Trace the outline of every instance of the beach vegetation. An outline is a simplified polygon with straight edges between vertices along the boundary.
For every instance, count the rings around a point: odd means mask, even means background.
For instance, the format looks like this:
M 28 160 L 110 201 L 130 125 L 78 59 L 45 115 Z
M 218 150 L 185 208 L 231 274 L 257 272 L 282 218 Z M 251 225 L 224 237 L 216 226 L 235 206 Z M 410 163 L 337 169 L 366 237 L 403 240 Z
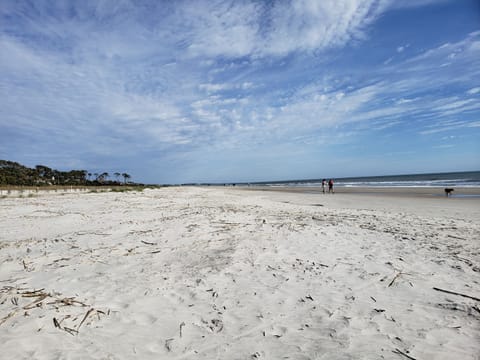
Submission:
M 112 188 L 111 191 L 114 192 L 122 192 L 120 193 L 126 192 L 137 191 L 141 192 L 147 187 L 143 186 L 130 186 L 126 187 L 120 187 Z
M 115 180 L 110 179 L 110 172 L 91 172 L 81 169 L 62 171 L 51 168 L 45 165 L 36 165 L 33 169 L 16 162 L 5 160 L 0 160 L 0 186 L 13 187 L 21 187 L 16 190 L 21 190 L 25 187 L 48 187 L 53 188 L 70 186 L 68 187 L 99 186 L 110 186 L 108 187 L 129 185 L 140 186 L 144 186 L 130 181 L 131 175 L 125 172 L 124 173 L 114 172 Z M 120 179 L 121 175 L 123 178 L 123 183 Z

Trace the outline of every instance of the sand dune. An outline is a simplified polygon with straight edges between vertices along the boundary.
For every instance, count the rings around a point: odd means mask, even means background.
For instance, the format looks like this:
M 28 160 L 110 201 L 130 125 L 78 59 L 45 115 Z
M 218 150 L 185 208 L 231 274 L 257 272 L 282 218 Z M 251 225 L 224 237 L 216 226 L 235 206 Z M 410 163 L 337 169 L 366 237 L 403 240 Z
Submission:
M 438 359 L 477 359 L 480 352 L 480 302 L 480 252 L 480 209 L 478 200 L 373 197 L 350 194 L 321 195 L 274 192 L 256 192 L 226 188 L 167 188 L 139 193 L 116 193 L 66 194 L 0 199 L 0 337 L 3 343 L 0 358 L 34 359 L 283 359 Z M 469 296 L 445 293 L 433 287 Z

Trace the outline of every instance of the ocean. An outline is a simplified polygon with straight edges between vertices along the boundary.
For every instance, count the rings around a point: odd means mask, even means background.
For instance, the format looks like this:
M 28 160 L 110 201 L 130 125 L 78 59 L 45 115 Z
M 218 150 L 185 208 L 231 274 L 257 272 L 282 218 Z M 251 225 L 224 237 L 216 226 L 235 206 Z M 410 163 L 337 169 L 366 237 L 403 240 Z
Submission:
M 338 187 L 453 187 L 480 187 L 480 171 L 474 171 L 472 172 L 462 172 L 440 173 L 396 175 L 384 176 L 356 177 L 338 178 L 334 179 L 335 186 Z M 321 186 L 322 179 L 311 179 L 309 180 L 299 180 L 283 181 L 267 182 L 251 183 L 251 185 L 274 186 L 286 186 L 317 187 Z

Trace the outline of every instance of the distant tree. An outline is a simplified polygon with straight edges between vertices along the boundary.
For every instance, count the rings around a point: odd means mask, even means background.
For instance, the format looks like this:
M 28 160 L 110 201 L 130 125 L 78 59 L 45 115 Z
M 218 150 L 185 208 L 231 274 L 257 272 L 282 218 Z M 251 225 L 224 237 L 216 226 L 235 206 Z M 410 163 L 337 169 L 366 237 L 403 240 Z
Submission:
M 61 175 L 60 171 L 54 169 L 52 179 L 55 185 L 61 185 L 63 181 L 63 177 Z
M 50 168 L 44 165 L 36 165 L 35 168 L 29 168 L 17 163 L 5 160 L 0 160 L 0 185 L 25 185 L 29 186 L 50 185 L 54 184 L 59 185 L 85 184 L 87 181 L 87 174 L 89 177 L 93 174 L 87 172 L 86 170 L 79 170 L 61 171 Z M 108 173 L 103 173 L 106 174 L 108 177 Z M 98 174 L 94 174 L 98 177 Z
M 42 165 L 36 165 L 35 169 L 39 177 L 43 179 L 51 179 L 53 175 L 53 170 L 50 168 L 46 166 Z
M 93 174 L 89 172 L 88 175 L 88 180 L 90 180 L 90 179 L 92 175 Z
M 0 184 L 9 185 L 35 185 L 39 177 L 36 169 L 32 169 L 15 162 L 4 160 L 0 160 Z
M 118 180 L 121 175 L 119 172 L 115 172 L 114 175 L 118 183 Z
M 99 181 L 103 183 L 104 181 L 108 179 L 109 175 L 109 173 L 107 172 L 102 172 L 104 173 L 100 174 L 98 180 L 99 178 Z
M 127 179 L 129 179 L 132 177 L 127 173 L 123 173 L 122 175 L 124 179 L 124 183 L 126 184 L 127 183 Z
M 85 170 L 73 170 L 68 173 L 70 176 L 69 180 L 70 182 L 78 185 L 79 184 L 86 184 L 87 178 L 87 171 Z

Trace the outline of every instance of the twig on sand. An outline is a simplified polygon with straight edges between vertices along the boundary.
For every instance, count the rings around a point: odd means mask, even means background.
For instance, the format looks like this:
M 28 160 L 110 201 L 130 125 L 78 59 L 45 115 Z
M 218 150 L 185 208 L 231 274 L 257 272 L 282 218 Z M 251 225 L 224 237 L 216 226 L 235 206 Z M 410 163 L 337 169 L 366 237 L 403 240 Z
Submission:
M 61 321 L 62 323 L 63 319 L 59 322 L 54 316 L 53 321 L 55 328 L 66 331 L 68 333 L 73 336 L 76 335 L 78 335 L 78 330 L 73 329 L 65 326 L 63 328 L 61 325 Z
M 42 306 L 42 301 L 46 299 L 49 295 L 50 294 L 45 293 L 34 295 L 39 298 L 22 308 L 25 310 L 28 310 L 33 308 Z M 27 297 L 31 297 L 33 296 L 29 296 Z
M 182 329 L 185 325 L 185 322 L 182 322 L 179 327 L 179 333 L 181 339 L 182 337 Z
M 411 360 L 416 360 L 416 358 L 412 357 L 398 349 L 399 348 L 394 348 L 396 349 L 391 352 L 402 355 L 406 357 Z
M 143 240 L 140 241 L 143 243 L 149 245 L 157 245 L 157 243 L 148 242 Z
M 397 274 L 392 280 L 389 284 L 388 287 L 391 287 L 395 281 L 402 273 L 403 272 L 398 272 Z
M 0 325 L 2 324 L 9 319 L 9 318 L 14 316 L 18 311 L 19 310 L 14 310 L 4 317 L 5 318 L 0 319 Z
M 56 318 L 54 316 L 53 321 L 55 328 L 59 328 L 62 329 L 60 324 Z
M 465 240 L 466 240 L 465 238 L 456 236 L 449 234 L 446 236 L 452 238 L 456 239 Z
M 170 343 L 175 339 L 171 338 L 166 340 L 165 341 L 165 347 L 169 353 L 172 350 L 171 347 Z
M 53 301 L 47 303 L 47 305 L 54 305 L 71 306 L 75 306 L 76 304 L 83 307 L 89 306 L 88 305 L 82 302 L 75 300 L 75 298 L 73 297 L 67 297 L 60 299 L 56 299 Z
M 42 289 L 30 291 L 26 291 L 22 293 L 18 293 L 23 297 L 37 297 L 42 295 L 43 293 L 44 288 L 40 288 Z
M 93 308 L 90 308 L 87 312 L 82 320 L 77 327 L 77 333 L 78 331 L 79 330 L 81 326 L 85 321 L 88 317 L 94 310 Z
M 433 288 L 434 290 L 446 293 L 460 296 L 472 299 L 478 301 L 480 301 L 480 298 L 475 297 L 468 295 L 456 292 L 451 291 L 438 288 L 434 287 Z
M 63 330 L 67 332 L 71 335 L 74 336 L 74 335 L 78 335 L 78 331 L 74 329 L 66 327 L 63 327 Z

